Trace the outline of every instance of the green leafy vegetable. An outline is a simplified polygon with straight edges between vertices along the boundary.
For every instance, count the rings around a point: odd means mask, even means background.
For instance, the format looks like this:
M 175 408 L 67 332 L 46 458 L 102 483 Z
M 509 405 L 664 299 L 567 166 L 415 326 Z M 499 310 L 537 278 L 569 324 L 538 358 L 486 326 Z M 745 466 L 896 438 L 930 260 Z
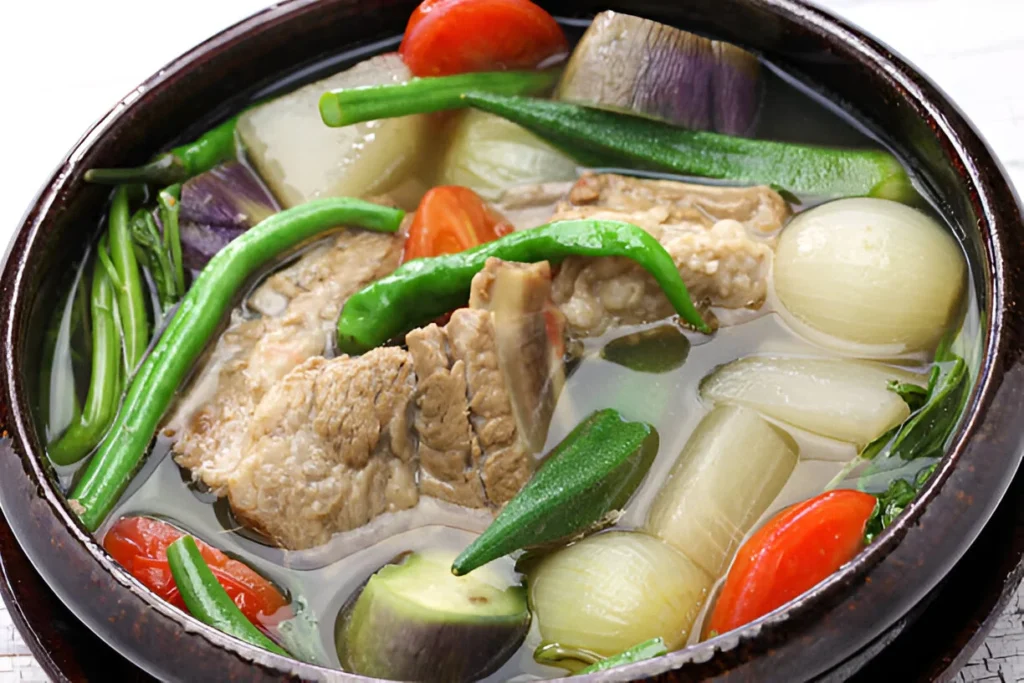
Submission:
M 137 258 L 148 270 L 155 284 L 161 306 L 164 312 L 180 299 L 181 294 L 178 290 L 174 267 L 155 220 L 148 209 L 140 209 L 133 215 L 130 226 L 132 239 Z
M 904 479 L 897 479 L 891 482 L 887 490 L 878 495 L 875 508 L 865 527 L 865 543 L 870 543 L 902 513 L 905 508 L 916 496 L 937 467 L 937 463 L 928 466 L 919 471 L 912 481 Z
M 861 459 L 871 460 L 886 451 L 889 457 L 897 457 L 907 460 L 941 455 L 941 450 L 955 426 L 967 396 L 968 376 L 966 364 L 963 359 L 949 353 L 950 360 L 938 363 L 934 366 L 927 391 L 913 385 L 891 382 L 889 388 L 899 394 L 915 412 L 901 425 L 887 432 L 867 445 L 861 453 Z
M 661 656 L 668 653 L 665 643 L 660 636 L 641 643 L 618 654 L 602 660 L 576 672 L 577 675 L 597 672 Z
M 179 299 L 186 290 L 184 275 L 182 251 L 179 224 L 181 185 L 173 185 L 159 192 L 158 198 L 160 217 L 163 228 L 164 249 L 169 256 L 173 269 L 174 281 Z
M 907 404 L 911 411 L 916 411 L 923 407 L 927 401 L 929 393 L 927 388 L 914 384 L 901 382 L 893 380 L 888 383 L 887 388 L 900 396 Z

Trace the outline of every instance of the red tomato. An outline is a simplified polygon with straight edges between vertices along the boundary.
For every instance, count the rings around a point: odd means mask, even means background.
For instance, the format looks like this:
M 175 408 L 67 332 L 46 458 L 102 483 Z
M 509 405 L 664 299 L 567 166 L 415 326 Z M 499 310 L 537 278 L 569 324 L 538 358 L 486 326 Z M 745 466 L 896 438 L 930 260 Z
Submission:
M 425 0 L 411 15 L 399 52 L 415 76 L 435 76 L 503 69 L 529 69 L 554 56 L 568 52 L 568 43 L 561 28 L 549 13 L 528 0 Z
M 783 510 L 749 538 L 740 549 L 731 568 L 706 630 L 721 634 L 739 627 L 764 615 L 815 586 L 855 556 L 862 546 L 865 527 L 877 503 L 874 496 L 853 490 L 832 490 Z
M 117 521 L 106 534 L 103 544 L 108 553 L 120 564 L 158 596 L 183 610 L 187 611 L 170 571 L 166 555 L 166 547 L 184 533 L 167 523 L 148 517 L 127 517 Z M 250 621 L 258 626 L 266 628 L 292 616 L 287 599 L 266 579 L 242 562 L 230 558 L 215 548 L 196 538 L 197 547 L 213 573 L 229 595 Z
M 503 216 L 488 205 L 472 190 L 459 186 L 441 186 L 429 190 L 423 197 L 413 218 L 404 249 L 403 261 L 419 258 L 460 252 L 483 243 L 491 241 L 511 232 L 514 228 Z

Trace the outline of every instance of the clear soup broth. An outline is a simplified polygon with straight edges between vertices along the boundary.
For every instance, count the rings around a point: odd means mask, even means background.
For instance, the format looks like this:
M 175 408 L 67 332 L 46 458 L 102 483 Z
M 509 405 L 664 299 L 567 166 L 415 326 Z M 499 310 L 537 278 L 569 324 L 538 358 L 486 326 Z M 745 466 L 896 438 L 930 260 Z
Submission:
M 935 367 L 949 369 L 951 360 L 934 365 L 936 341 L 890 354 L 860 354 L 807 333 L 807 316 L 787 310 L 769 263 L 767 292 L 758 306 L 704 306 L 720 325 L 712 336 L 683 326 L 676 315 L 639 322 L 614 322 L 596 334 L 566 333 L 564 380 L 549 416 L 543 447 L 529 455 L 537 465 L 594 412 L 613 408 L 626 420 L 648 423 L 658 435 L 657 454 L 628 502 L 602 531 L 629 530 L 661 538 L 647 521 L 678 460 L 700 424 L 719 403 L 736 403 L 756 412 L 797 456 L 782 486 L 737 530 L 724 567 L 710 578 L 694 608 L 698 613 L 671 650 L 708 638 L 708 623 L 739 547 L 785 509 L 831 490 L 854 490 L 883 500 L 897 480 L 912 481 L 941 457 L 941 447 L 906 458 L 895 454 L 900 432 L 936 398 L 928 377 Z M 285 595 L 294 617 L 265 631 L 298 659 L 333 668 L 344 668 L 336 646 L 339 616 L 375 572 L 414 551 L 461 553 L 493 520 L 499 506 L 471 509 L 421 493 L 417 505 L 375 514 L 363 525 L 331 533 L 328 541 L 300 549 L 287 549 L 235 514 L 230 503 L 174 459 L 171 446 L 187 429 L 192 412 L 216 391 L 217 383 L 201 388 L 195 374 L 181 386 L 144 463 L 96 533 L 101 540 L 116 520 L 140 515 L 164 520 L 252 567 Z M 732 362 L 749 357 L 846 361 L 860 356 L 920 389 L 895 420 L 865 439 L 837 437 L 812 419 L 791 416 L 800 409 L 781 379 L 775 397 L 750 394 L 757 382 L 738 375 L 731 383 L 719 378 Z M 65 305 L 53 316 L 51 362 L 41 383 L 39 408 L 42 430 L 51 443 L 58 439 L 90 392 L 92 345 L 76 321 L 90 305 L 86 287 L 98 248 L 96 244 L 66 286 Z M 762 63 L 756 139 L 849 148 L 886 150 L 885 142 L 871 137 L 857 122 L 813 96 L 770 64 Z M 413 212 L 424 187 L 443 185 L 431 166 L 455 135 L 463 115 L 429 121 L 434 133 L 409 165 L 408 180 L 382 194 Z M 562 667 L 538 663 L 533 653 L 545 643 L 543 610 L 531 595 L 532 622 L 523 642 L 481 680 L 498 681 L 558 677 L 587 663 L 575 660 Z M 981 329 L 967 261 L 956 245 L 964 280 L 946 327 L 946 343 L 967 363 L 966 387 L 979 366 L 974 342 Z M 644 339 L 667 330 L 686 349 L 652 353 L 682 353 L 656 372 L 634 369 L 608 358 L 616 340 Z M 281 257 L 239 295 L 231 329 L 267 314 L 249 300 L 273 274 L 334 243 L 332 236 Z M 332 56 L 271 88 L 254 99 L 285 93 L 366 60 L 372 54 L 364 50 Z M 615 164 L 588 168 L 592 174 L 616 173 L 639 179 L 731 186 L 746 184 Z M 159 330 L 175 314 L 172 307 L 163 313 L 154 271 L 143 269 L 152 327 Z M 490 569 L 509 587 L 530 579 L 530 567 L 517 573 L 518 551 L 489 563 Z M 798 217 L 836 198 L 783 192 L 791 212 L 781 233 Z M 954 234 L 921 185 L 917 183 L 916 211 Z M 54 468 L 69 496 L 90 458 Z M 279 202 L 291 204 L 280 189 L 302 181 L 283 173 L 280 179 L 262 181 Z M 215 337 L 198 366 L 214 377 L 225 360 L 214 351 Z M 271 162 L 241 158 L 258 178 Z M 576 22 L 565 27 L 574 45 L 588 25 Z M 850 430 L 860 430 L 878 415 L 850 417 Z M 873 459 L 860 456 L 879 437 L 880 454 Z M 332 340 L 321 354 L 328 359 L 340 356 Z M 779 243 L 778 231 L 760 239 L 774 249 Z M 250 136 L 249 155 L 262 154 Z M 395 48 L 395 42 L 375 46 L 381 52 Z M 367 195 L 376 195 L 373 183 L 363 183 Z M 372 130 L 361 144 L 372 144 L 376 133 Z M 558 178 L 568 189 L 575 179 Z M 527 215 L 507 209 L 509 218 Z M 550 216 L 550 205 L 535 214 Z

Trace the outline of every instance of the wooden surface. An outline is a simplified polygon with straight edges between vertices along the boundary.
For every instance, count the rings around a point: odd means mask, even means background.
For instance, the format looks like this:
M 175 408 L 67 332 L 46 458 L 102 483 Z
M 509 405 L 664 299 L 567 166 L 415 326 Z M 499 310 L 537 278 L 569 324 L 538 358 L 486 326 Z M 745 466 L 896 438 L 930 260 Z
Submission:
M 5 112 L 0 118 L 5 161 L 0 166 L 0 185 L 6 189 L 0 208 L 0 244 L 5 244 L 37 188 L 63 154 L 94 119 L 138 83 L 176 55 L 230 23 L 262 7 L 268 0 L 178 0 L 171 4 L 127 0 L 96 0 L 88 3 L 17 3 L 0 25 L 0 63 L 4 64 Z M 1019 186 L 1024 188 L 1024 89 L 1020 75 L 1024 64 L 1024 0 L 818 0 L 821 4 L 873 33 L 927 73 L 954 99 L 981 130 Z M 1007 683 L 1024 680 L 1024 594 L 1018 593 L 986 642 L 956 679 L 961 682 Z M 46 680 L 0 604 L 0 683 L 26 683 Z M 61 73 L 60 83 L 54 83 L 54 73 Z

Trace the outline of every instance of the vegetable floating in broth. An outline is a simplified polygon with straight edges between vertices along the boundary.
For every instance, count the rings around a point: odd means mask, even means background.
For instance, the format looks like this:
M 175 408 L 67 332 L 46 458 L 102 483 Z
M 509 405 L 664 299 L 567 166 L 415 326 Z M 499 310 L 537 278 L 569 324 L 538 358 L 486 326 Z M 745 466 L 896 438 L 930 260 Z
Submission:
M 41 393 L 49 456 L 67 485 L 68 503 L 120 564 L 160 598 L 232 636 L 275 653 L 368 676 L 421 681 L 521 680 L 599 671 L 655 657 L 748 624 L 814 588 L 892 525 L 928 481 L 962 412 L 972 378 L 960 330 L 974 306 L 964 253 L 893 155 L 781 81 L 768 65 L 740 48 L 630 15 L 602 12 L 575 45 L 551 16 L 528 0 L 426 0 L 411 17 L 399 52 L 376 55 L 250 108 L 138 169 L 90 169 L 88 181 L 114 185 L 108 219 L 48 333 Z M 806 141 L 837 140 L 841 145 L 804 144 L 777 126 L 790 112 L 819 125 Z

